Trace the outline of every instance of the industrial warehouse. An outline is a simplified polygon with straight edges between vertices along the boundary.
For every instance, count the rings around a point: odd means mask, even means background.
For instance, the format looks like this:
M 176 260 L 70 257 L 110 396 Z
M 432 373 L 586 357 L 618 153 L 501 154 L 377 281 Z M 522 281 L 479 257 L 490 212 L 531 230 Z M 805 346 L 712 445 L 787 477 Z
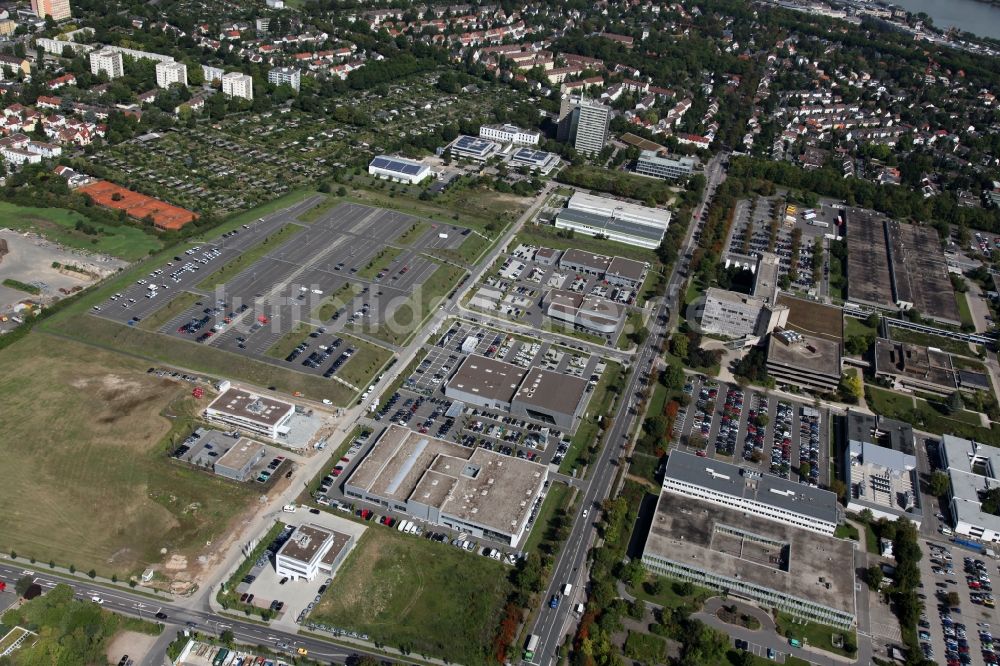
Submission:
M 471 448 L 419 433 L 394 424 L 383 433 L 355 469 L 344 485 L 345 495 L 374 503 L 436 525 L 517 546 L 525 532 L 533 508 L 539 498 L 547 478 L 547 467 L 539 463 L 504 455 L 478 447 Z
M 447 383 L 444 392 L 447 397 L 471 405 L 506 411 L 514 415 L 557 426 L 570 432 L 575 429 L 585 405 L 588 382 L 584 379 L 534 367 L 528 369 L 509 363 L 477 355 L 469 355 Z
M 885 308 L 907 310 L 913 308 L 923 315 L 941 322 L 958 325 L 961 321 L 953 287 L 948 276 L 948 268 L 937 233 L 931 228 L 897 222 L 872 211 L 848 207 L 844 212 L 848 257 L 848 298 L 850 302 Z

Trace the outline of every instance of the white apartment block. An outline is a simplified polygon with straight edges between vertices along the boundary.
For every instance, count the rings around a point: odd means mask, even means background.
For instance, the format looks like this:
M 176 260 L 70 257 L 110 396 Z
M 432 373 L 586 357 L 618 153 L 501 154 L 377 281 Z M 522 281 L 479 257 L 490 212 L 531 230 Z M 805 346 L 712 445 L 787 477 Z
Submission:
M 502 125 L 484 125 L 480 127 L 479 135 L 481 138 L 493 140 L 502 143 L 529 146 L 538 146 L 541 136 L 539 132 L 529 130 L 525 130 L 510 124 L 504 124 Z
M 205 82 L 209 84 L 216 80 L 221 80 L 225 74 L 224 68 L 207 65 L 202 65 L 203 77 Z
M 239 97 L 249 100 L 253 100 L 253 80 L 251 76 L 236 72 L 226 74 L 221 78 L 222 86 L 222 92 L 229 97 Z
M 91 53 L 90 58 L 91 74 L 98 75 L 104 72 L 110 79 L 121 78 L 124 74 L 124 68 L 122 53 L 105 48 Z
M 301 71 L 293 67 L 278 67 L 270 70 L 268 74 L 268 79 L 269 83 L 276 85 L 288 84 L 294 91 L 299 91 L 301 83 Z
M 158 62 L 155 67 L 156 83 L 159 88 L 167 88 L 174 84 L 180 84 L 186 87 L 188 83 L 187 76 L 187 68 L 183 63 L 177 62 Z

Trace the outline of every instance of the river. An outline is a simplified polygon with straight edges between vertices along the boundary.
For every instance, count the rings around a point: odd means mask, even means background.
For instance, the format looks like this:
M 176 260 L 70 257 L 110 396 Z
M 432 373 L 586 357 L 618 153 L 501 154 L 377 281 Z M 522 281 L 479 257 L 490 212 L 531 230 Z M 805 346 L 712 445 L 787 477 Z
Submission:
M 1000 39 L 1000 7 L 975 0 L 890 0 L 896 5 L 912 13 L 924 12 L 932 18 L 934 26 L 944 29 L 952 27 L 984 37 Z

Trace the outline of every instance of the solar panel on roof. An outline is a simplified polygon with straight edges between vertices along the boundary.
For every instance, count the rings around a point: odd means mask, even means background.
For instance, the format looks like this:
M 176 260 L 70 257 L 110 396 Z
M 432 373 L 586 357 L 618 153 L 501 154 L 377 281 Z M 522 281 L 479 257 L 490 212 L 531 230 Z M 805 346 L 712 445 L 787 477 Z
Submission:
M 376 168 L 385 169 L 408 175 L 413 175 L 417 174 L 426 167 L 421 164 L 407 162 L 382 156 L 378 156 L 373 159 L 371 165 Z

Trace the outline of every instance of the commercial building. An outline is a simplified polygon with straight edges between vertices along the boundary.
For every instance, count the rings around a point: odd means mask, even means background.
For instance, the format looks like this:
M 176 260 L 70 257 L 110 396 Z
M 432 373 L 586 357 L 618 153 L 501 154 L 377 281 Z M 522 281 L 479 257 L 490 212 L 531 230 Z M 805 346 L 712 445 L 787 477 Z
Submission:
M 653 573 L 683 580 L 721 592 L 734 599 L 745 599 L 765 607 L 772 607 L 804 619 L 845 629 L 851 628 L 856 622 L 854 583 L 854 542 L 803 530 L 749 513 L 742 507 L 712 506 L 664 488 L 661 493 L 642 555 L 642 564 Z M 689 455 L 674 451 L 668 460 L 680 455 Z
M 577 249 L 568 249 L 559 258 L 558 264 L 560 269 L 599 277 L 610 284 L 637 290 L 643 283 L 649 267 L 647 263 L 616 256 L 612 257 L 592 253 Z
M 107 48 L 91 52 L 89 59 L 90 59 L 91 74 L 98 75 L 102 73 L 106 74 L 109 79 L 114 79 L 122 77 L 124 73 L 123 57 L 121 53 Z
M 232 72 L 222 76 L 221 80 L 222 88 L 222 92 L 229 97 L 237 97 L 249 100 L 253 100 L 253 80 L 251 76 L 236 72 Z
M 478 447 L 470 448 L 415 432 L 394 424 L 382 434 L 345 482 L 344 491 L 347 496 L 378 504 L 416 519 L 481 538 L 496 540 L 516 547 L 520 543 L 547 478 L 547 467 L 541 464 L 497 453 Z
M 491 140 L 506 144 L 511 144 L 525 146 L 538 146 L 541 136 L 539 132 L 531 130 L 525 130 L 510 124 L 505 124 L 501 125 L 481 125 L 478 135 L 482 138 Z
M 582 96 L 564 95 L 562 99 L 559 118 L 558 137 L 560 141 L 569 142 L 579 153 L 589 156 L 593 156 L 599 153 L 607 143 L 612 112 L 610 107 Z
M 431 169 L 422 163 L 400 157 L 380 155 L 374 158 L 369 165 L 368 170 L 369 175 L 388 180 L 410 184 L 416 184 L 433 175 Z
M 763 474 L 757 469 L 740 467 L 726 462 L 699 457 L 676 449 L 668 456 L 662 489 L 672 493 L 694 498 L 737 511 L 748 517 L 755 516 L 815 533 L 833 535 L 839 521 L 837 498 L 835 493 L 768 474 Z
M 784 329 L 773 332 L 768 340 L 766 369 L 768 373 L 778 384 L 788 384 L 812 391 L 823 392 L 832 392 L 836 390 L 840 381 L 842 369 L 841 344 L 813 335 L 806 335 L 790 329 Z
M 649 207 L 606 197 L 600 197 L 576 191 L 568 202 L 567 207 L 559 212 L 553 222 L 557 228 L 572 229 L 577 232 L 589 235 L 606 237 L 612 240 L 650 249 L 658 247 L 670 222 L 670 213 L 662 209 Z
M 464 135 L 460 135 L 447 146 L 445 150 L 450 153 L 453 158 L 458 159 L 465 159 L 480 162 L 484 162 L 498 153 L 501 149 L 500 144 L 490 140 Z
M 186 64 L 176 62 L 158 62 L 155 67 L 156 82 L 159 88 L 167 88 L 175 84 L 179 84 L 186 87 L 188 83 Z
M 905 516 L 919 525 L 922 519 L 914 434 L 911 426 L 903 422 L 850 410 L 846 416 L 837 418 L 839 441 L 843 443 L 845 455 L 836 456 L 843 466 L 842 478 L 849 479 L 847 511 L 857 513 L 867 509 L 877 518 L 895 519 Z
M 985 494 L 1000 487 L 1000 449 L 959 437 L 944 434 L 938 447 L 939 465 L 949 475 L 950 485 L 948 500 L 954 531 L 958 534 L 989 542 L 1000 543 L 1000 516 L 984 511 L 982 504 Z
M 664 179 L 676 180 L 692 174 L 697 162 L 693 158 L 687 157 L 672 158 L 661 156 L 655 151 L 643 150 L 637 160 L 635 170 L 639 174 Z
M 541 305 L 546 308 L 545 312 L 548 317 L 595 332 L 607 335 L 613 334 L 624 319 L 623 310 L 615 303 L 607 299 L 590 296 L 560 289 L 552 289 L 543 297 Z
M 312 580 L 319 574 L 331 576 L 353 546 L 353 536 L 310 524 L 305 524 L 297 527 L 275 555 L 275 568 L 278 576 L 286 576 L 294 580 Z
M 505 411 L 570 431 L 575 429 L 586 401 L 587 380 L 537 368 L 526 369 L 516 365 L 478 355 L 470 355 L 464 359 L 459 367 L 447 382 L 444 391 L 449 398 L 471 405 Z
M 288 432 L 288 422 L 295 412 L 294 405 L 274 399 L 258 396 L 238 388 L 229 388 L 215 399 L 205 410 L 205 416 L 211 420 L 222 422 L 243 430 L 259 434 L 273 440 Z
M 555 153 L 537 150 L 525 147 L 521 147 L 512 154 L 509 160 L 509 164 L 514 167 L 526 167 L 543 175 L 547 175 L 553 170 L 559 166 L 561 162 L 559 155 Z
M 285 84 L 289 85 L 296 92 L 300 91 L 301 79 L 301 71 L 293 67 L 277 67 L 271 69 L 268 73 L 268 82 L 277 86 Z
M 31 8 L 33 13 L 40 18 L 44 18 L 49 15 L 56 21 L 60 21 L 66 19 L 71 18 L 71 9 L 69 0 L 31 0 Z
M 265 457 L 266 450 L 263 444 L 246 438 L 240 438 L 232 443 L 231 447 L 216 459 L 213 467 L 215 474 L 240 482 L 245 481 L 253 467 Z

